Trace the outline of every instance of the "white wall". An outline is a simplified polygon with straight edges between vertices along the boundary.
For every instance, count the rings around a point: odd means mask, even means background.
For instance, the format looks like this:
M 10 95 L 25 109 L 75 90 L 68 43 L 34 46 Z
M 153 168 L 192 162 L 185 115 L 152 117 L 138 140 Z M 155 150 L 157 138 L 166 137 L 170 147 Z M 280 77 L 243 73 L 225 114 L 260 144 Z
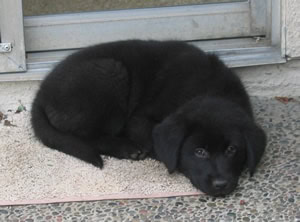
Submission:
M 286 4 L 286 10 L 285 17 L 287 18 L 283 18 L 286 20 L 286 54 L 290 57 L 300 57 L 300 0 L 283 0 Z
M 240 77 L 244 83 L 248 91 L 251 95 L 268 97 L 283 96 L 291 97 L 300 96 L 300 60 L 296 59 L 288 62 L 284 64 L 270 65 L 258 66 L 239 68 L 234 69 Z

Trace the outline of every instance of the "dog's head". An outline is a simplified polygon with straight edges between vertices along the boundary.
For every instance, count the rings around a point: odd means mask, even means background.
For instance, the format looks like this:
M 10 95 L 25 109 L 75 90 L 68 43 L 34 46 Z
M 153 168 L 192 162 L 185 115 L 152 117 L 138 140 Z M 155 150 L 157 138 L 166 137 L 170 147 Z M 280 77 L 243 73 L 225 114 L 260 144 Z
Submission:
M 193 185 L 200 190 L 210 195 L 217 196 L 222 196 L 228 194 L 234 190 L 238 183 L 238 179 L 244 167 L 248 166 L 250 174 L 253 174 L 257 165 L 260 160 L 265 148 L 266 141 L 265 132 L 255 124 L 250 116 L 237 105 L 226 100 L 208 97 L 208 98 L 190 102 L 173 114 L 168 117 L 161 123 L 155 127 L 153 132 L 154 148 L 157 158 L 165 164 L 171 174 L 177 169 L 190 179 Z

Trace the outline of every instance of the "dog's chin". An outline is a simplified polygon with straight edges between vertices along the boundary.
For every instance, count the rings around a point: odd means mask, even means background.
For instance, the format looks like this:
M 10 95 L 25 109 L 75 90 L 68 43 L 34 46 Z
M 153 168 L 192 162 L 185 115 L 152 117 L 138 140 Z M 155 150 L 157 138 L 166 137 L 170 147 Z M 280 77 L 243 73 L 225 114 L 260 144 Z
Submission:
M 219 190 L 220 189 L 215 189 L 211 186 L 207 184 L 203 184 L 194 180 L 190 179 L 193 185 L 202 192 L 210 196 L 217 197 L 224 197 L 228 195 L 234 191 L 237 186 L 237 181 L 234 181 L 229 184 L 226 188 Z
M 230 189 L 220 190 L 222 191 L 216 190 L 211 190 L 207 192 L 202 191 L 206 194 L 214 197 L 224 197 L 232 193 L 235 189 L 235 187 L 233 188 L 229 190 Z

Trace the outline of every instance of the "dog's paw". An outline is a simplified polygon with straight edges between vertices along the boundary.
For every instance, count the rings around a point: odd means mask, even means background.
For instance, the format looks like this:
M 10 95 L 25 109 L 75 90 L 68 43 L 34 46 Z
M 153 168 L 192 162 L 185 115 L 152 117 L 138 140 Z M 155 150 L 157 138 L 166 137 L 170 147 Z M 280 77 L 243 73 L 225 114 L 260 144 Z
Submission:
M 145 152 L 141 150 L 137 150 L 136 152 L 130 154 L 130 159 L 135 160 L 142 160 L 146 158 L 148 153 Z
M 127 147 L 123 149 L 122 148 L 121 156 L 122 154 L 121 158 L 129 159 L 134 160 L 142 160 L 146 158 L 148 153 L 134 146 L 129 146 L 131 147 Z

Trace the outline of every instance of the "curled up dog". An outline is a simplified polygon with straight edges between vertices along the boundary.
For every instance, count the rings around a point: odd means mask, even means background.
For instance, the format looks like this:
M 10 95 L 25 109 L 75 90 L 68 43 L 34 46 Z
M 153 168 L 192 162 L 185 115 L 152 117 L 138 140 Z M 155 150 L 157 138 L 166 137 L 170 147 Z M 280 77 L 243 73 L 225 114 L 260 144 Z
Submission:
M 196 188 L 210 195 L 221 196 L 231 193 L 237 186 L 239 177 L 244 167 L 248 167 L 252 176 L 264 152 L 266 144 L 266 136 L 262 129 L 255 123 L 248 95 L 239 78 L 214 55 L 208 54 L 189 44 L 177 41 L 151 41 L 129 40 L 102 44 L 86 48 L 71 55 L 55 67 L 42 83 L 32 106 L 32 124 L 36 136 L 47 146 L 73 156 L 101 168 L 103 167 L 102 155 L 139 160 L 149 157 L 154 158 L 164 163 L 170 173 L 177 170 L 185 175 Z

